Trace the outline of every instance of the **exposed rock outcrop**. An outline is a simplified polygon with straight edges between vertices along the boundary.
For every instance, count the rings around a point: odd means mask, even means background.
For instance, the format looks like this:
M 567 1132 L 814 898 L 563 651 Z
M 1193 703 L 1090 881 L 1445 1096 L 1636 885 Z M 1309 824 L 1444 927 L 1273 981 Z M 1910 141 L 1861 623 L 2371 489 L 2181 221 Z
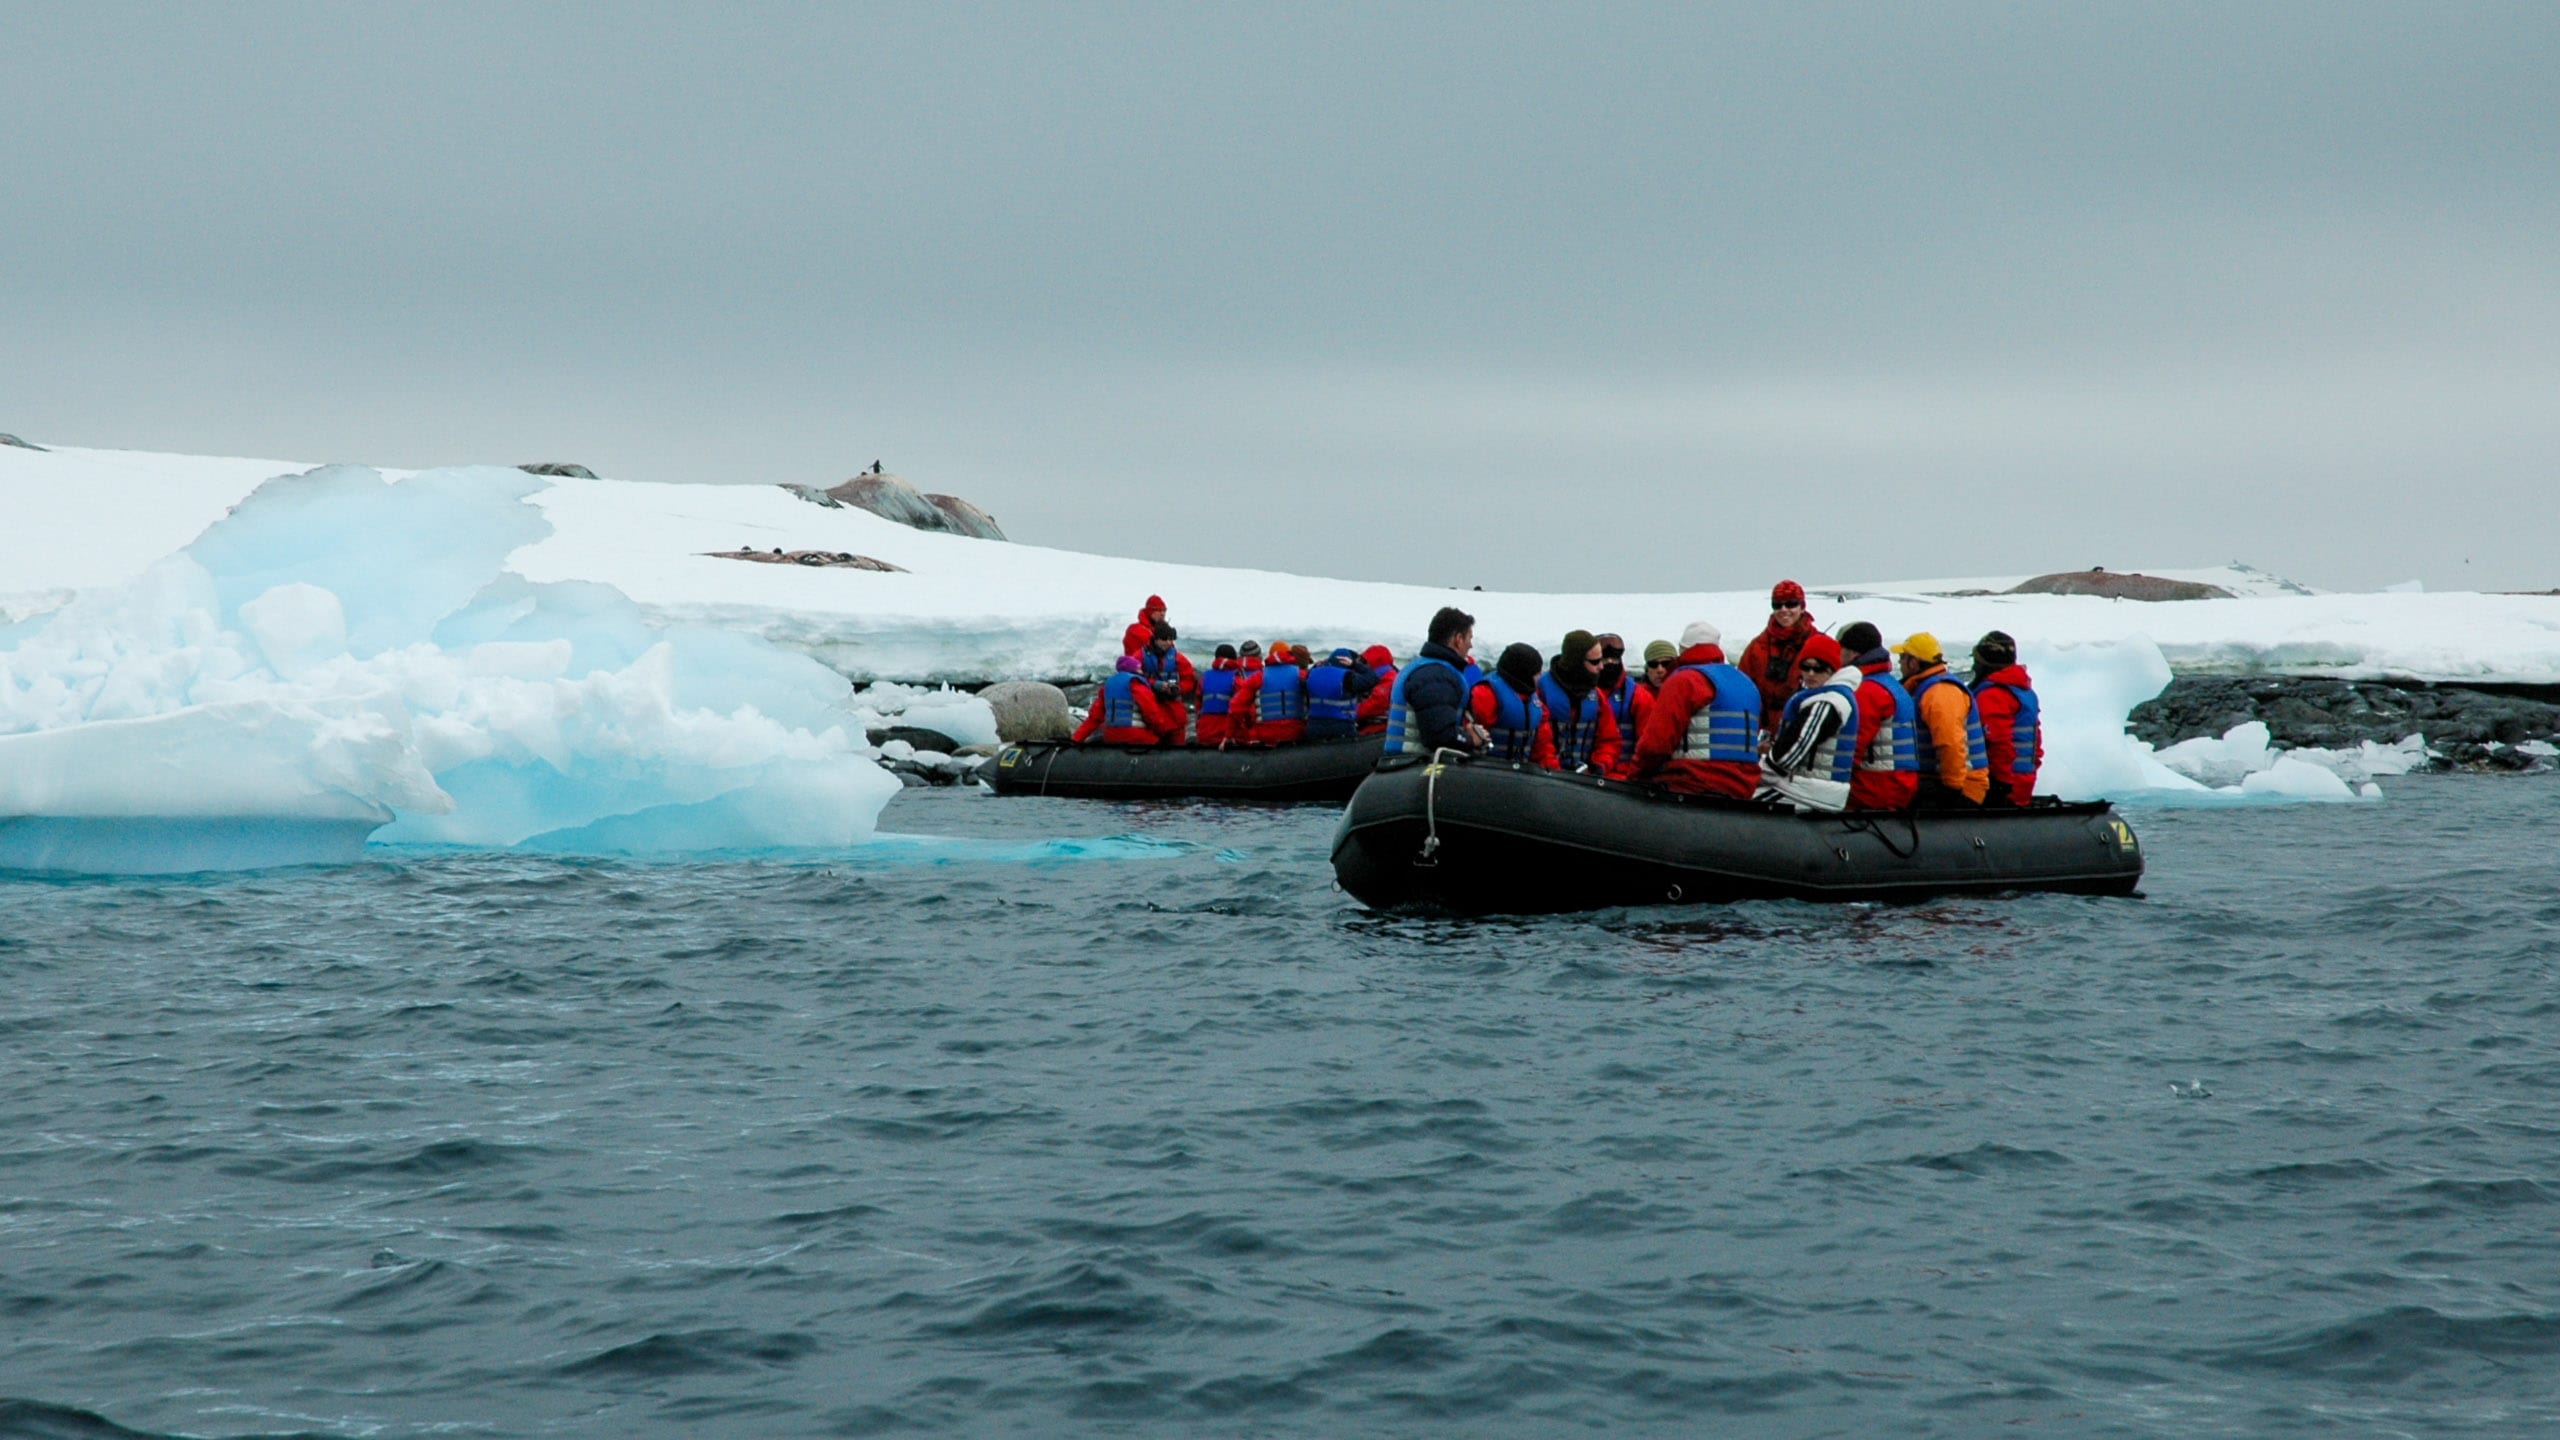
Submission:
M 916 529 L 1000 541 L 1007 539 L 991 515 L 968 501 L 951 496 L 925 494 L 897 475 L 876 472 L 863 474 L 820 492 L 806 493 L 802 487 L 788 487 L 814 501 L 851 506 Z
M 923 497 L 941 513 L 952 532 L 975 538 L 1002 541 L 1007 538 L 991 515 L 971 502 L 954 496 L 929 492 Z
M 0 433 L 0 445 L 41 452 L 45 452 L 47 448 L 25 440 L 13 434 Z
M 593 471 L 584 465 L 566 462 L 538 462 L 521 464 L 516 467 L 524 472 L 540 476 L 593 480 L 599 478 Z
M 2110 572 L 2101 568 L 2077 572 L 2063 572 L 2036 577 L 2012 587 L 2008 594 L 2086 595 L 2154 602 L 2232 598 L 2231 592 L 2218 586 L 2195 582 L 2174 580 L 2131 572 Z
M 2127 725 L 2134 737 L 2162 747 L 2190 738 L 2219 736 L 2250 720 L 2265 723 L 2273 743 L 2285 747 L 2351 748 L 2366 740 L 2386 745 L 2419 733 L 2445 768 L 2523 770 L 2543 766 L 2560 735 L 2560 694 L 2496 693 L 2462 687 L 2290 677 L 2181 676 L 2159 696 L 2133 709 Z
M 1065 693 L 1056 685 L 1033 681 L 1006 681 L 991 685 L 979 692 L 979 698 L 987 702 L 994 713 L 998 735 L 1005 743 L 1068 739 L 1073 733 L 1074 723 Z
M 743 549 L 726 552 L 704 552 L 715 558 L 726 558 L 766 564 L 789 564 L 820 568 L 845 568 L 870 571 L 906 573 L 905 568 L 876 558 L 851 553 L 808 550 L 786 551 L 776 548 L 767 550 Z

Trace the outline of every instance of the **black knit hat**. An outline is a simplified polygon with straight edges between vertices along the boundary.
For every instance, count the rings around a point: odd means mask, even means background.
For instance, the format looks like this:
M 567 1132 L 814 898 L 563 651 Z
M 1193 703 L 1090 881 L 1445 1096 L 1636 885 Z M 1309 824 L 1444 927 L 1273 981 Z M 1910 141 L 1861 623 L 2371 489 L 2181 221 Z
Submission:
M 1997 629 L 1985 634 L 1975 645 L 1973 652 L 1978 660 L 1995 662 L 1993 669 L 2015 662 L 2017 653 L 2015 640 L 2008 634 Z
M 1496 670 L 1524 692 L 1535 685 L 1544 668 L 1544 661 L 1537 649 L 1532 645 L 1516 642 L 1504 648 L 1497 662 Z
M 1872 623 L 1861 621 L 1852 623 L 1838 632 L 1837 639 L 1845 656 L 1852 658 L 1880 648 L 1883 644 L 1880 631 Z

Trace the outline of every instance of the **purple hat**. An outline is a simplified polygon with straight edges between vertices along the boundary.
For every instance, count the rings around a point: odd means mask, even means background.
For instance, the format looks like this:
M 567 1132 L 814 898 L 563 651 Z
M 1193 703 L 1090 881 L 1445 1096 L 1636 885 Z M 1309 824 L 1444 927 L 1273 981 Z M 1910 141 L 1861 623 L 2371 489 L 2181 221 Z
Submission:
M 1143 668 L 1140 659 L 1133 655 L 1123 655 L 1116 664 L 1116 671 L 1124 673 L 1139 673 Z

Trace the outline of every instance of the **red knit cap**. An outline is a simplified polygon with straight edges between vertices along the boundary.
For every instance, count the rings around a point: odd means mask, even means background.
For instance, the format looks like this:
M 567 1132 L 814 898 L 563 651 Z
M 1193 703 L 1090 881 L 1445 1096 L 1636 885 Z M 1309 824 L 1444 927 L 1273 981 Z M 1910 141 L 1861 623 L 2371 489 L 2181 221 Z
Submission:
M 1787 602 L 1804 603 L 1806 596 L 1803 587 L 1792 579 L 1779 581 L 1773 588 L 1771 595 L 1772 606 Z
M 1843 663 L 1843 652 L 1837 640 L 1826 634 L 1816 632 L 1807 638 L 1801 647 L 1798 657 L 1799 666 L 1806 659 L 1819 659 L 1836 671 Z

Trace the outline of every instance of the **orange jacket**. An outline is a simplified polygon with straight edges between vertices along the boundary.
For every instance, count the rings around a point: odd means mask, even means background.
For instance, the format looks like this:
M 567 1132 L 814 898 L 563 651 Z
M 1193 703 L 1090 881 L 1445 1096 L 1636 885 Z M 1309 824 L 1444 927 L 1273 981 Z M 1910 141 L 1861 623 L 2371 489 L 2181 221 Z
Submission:
M 1921 742 L 1934 752 L 1934 771 L 1945 788 L 1960 791 L 1971 801 L 1979 805 L 1988 793 L 1989 770 L 1969 768 L 1967 730 L 1974 703 L 1967 688 L 1959 682 L 1932 686 L 1918 700 L 1918 718 Z M 1945 674 L 1946 666 L 1941 662 L 1903 680 L 1906 689 L 1915 691 L 1934 674 Z M 1924 757 L 1924 769 L 1931 765 Z

